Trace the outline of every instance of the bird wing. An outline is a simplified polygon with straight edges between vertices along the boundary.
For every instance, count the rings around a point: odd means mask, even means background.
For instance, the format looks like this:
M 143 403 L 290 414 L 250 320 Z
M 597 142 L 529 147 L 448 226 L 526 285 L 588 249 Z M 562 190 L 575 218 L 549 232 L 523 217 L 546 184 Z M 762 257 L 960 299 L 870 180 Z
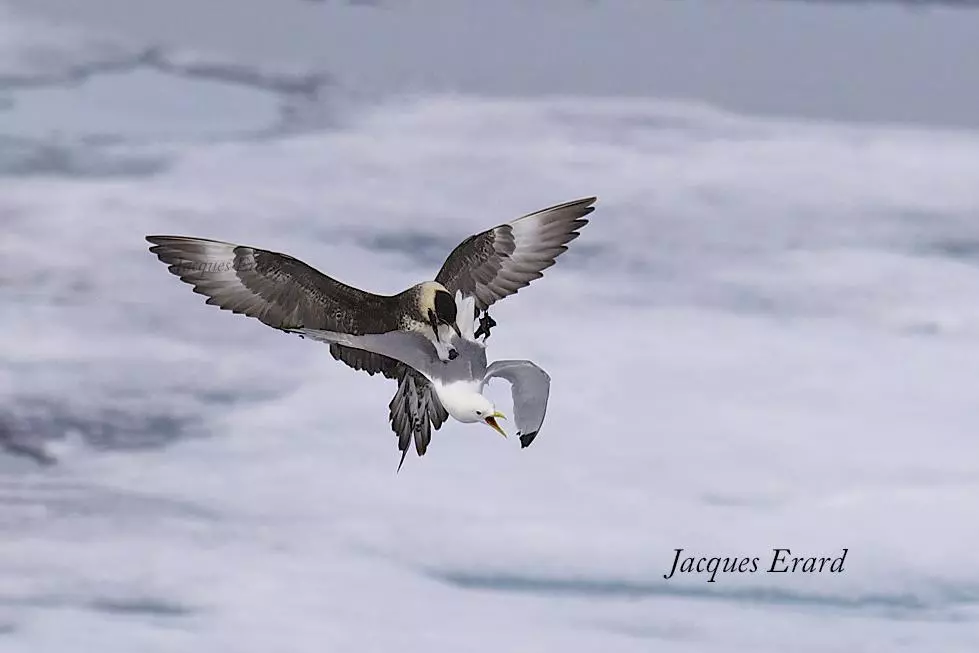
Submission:
M 334 358 L 355 370 L 361 370 L 372 376 L 378 373 L 389 379 L 400 379 L 402 375 L 400 367 L 408 368 L 407 366 L 395 359 L 377 353 L 334 343 L 330 343 L 330 353 Z
M 399 471 L 406 456 L 413 435 L 416 453 L 420 456 L 425 454 L 430 441 L 432 428 L 439 429 L 449 416 L 447 412 L 440 402 L 430 382 L 409 367 L 402 365 L 404 373 L 399 380 L 398 390 L 389 405 L 390 412 L 389 417 L 392 427 L 399 439 L 399 450 L 403 453 L 398 467 Z
M 481 388 L 492 378 L 497 377 L 507 379 L 511 384 L 511 392 L 514 414 L 514 421 L 517 426 L 522 448 L 529 446 L 537 435 L 544 420 L 550 390 L 550 377 L 546 372 L 531 361 L 523 360 L 500 360 L 490 364 L 483 379 Z
M 438 430 L 449 416 L 438 398 L 431 383 L 423 376 L 405 364 L 380 354 L 333 343 L 330 347 L 331 356 L 354 369 L 365 371 L 371 376 L 380 373 L 387 378 L 398 380 L 398 390 L 389 404 L 389 420 L 398 440 L 399 450 L 403 453 L 398 468 L 400 470 L 412 441 L 419 456 L 424 455 L 430 442 L 432 429 Z
M 194 292 L 207 296 L 207 304 L 258 319 L 269 326 L 282 329 L 311 328 L 354 334 L 369 332 L 366 322 L 379 315 L 387 298 L 351 287 L 321 273 L 303 262 L 288 255 L 219 241 L 179 236 L 148 236 L 146 240 L 154 245 L 148 249 L 167 265 L 170 272 L 194 287 Z
M 458 245 L 447 258 L 435 279 L 454 294 L 460 289 L 466 295 L 476 295 L 478 309 L 485 310 L 496 301 L 515 293 L 535 279 L 540 278 L 544 270 L 554 264 L 556 257 L 566 250 L 568 243 L 578 237 L 578 230 L 589 222 L 583 217 L 594 211 L 593 204 L 598 198 L 590 197 L 555 206 L 529 214 L 470 237 Z

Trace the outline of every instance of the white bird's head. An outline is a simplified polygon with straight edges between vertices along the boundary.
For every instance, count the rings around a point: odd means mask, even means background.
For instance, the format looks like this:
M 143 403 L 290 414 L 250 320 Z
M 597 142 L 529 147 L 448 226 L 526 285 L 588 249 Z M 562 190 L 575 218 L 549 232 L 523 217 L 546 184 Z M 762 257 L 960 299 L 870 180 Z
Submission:
M 498 423 L 496 419 L 506 419 L 505 415 L 496 409 L 492 403 L 482 395 L 478 393 L 474 393 L 457 397 L 452 406 L 445 406 L 452 416 L 459 421 L 465 423 L 472 423 L 481 422 L 487 425 L 505 437 L 505 433 Z

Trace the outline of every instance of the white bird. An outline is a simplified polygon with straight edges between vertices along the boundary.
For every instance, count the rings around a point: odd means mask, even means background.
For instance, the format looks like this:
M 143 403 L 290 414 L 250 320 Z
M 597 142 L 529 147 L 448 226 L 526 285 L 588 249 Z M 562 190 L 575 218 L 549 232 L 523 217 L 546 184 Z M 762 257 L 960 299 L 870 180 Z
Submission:
M 392 423 L 401 440 L 399 447 L 402 452 L 399 471 L 407 454 L 410 435 L 419 431 L 433 391 L 437 401 L 448 415 L 463 423 L 484 423 L 506 437 L 505 433 L 496 420 L 505 417 L 481 392 L 492 378 L 503 378 L 510 382 L 515 421 L 522 448 L 529 446 L 539 432 L 545 417 L 550 386 L 550 376 L 533 362 L 526 360 L 498 360 L 487 366 L 485 336 L 480 340 L 475 335 L 476 298 L 472 296 L 464 297 L 461 290 L 456 292 L 458 337 L 454 344 L 458 355 L 449 362 L 440 361 L 430 341 L 417 332 L 406 331 L 360 336 L 310 329 L 300 330 L 302 334 L 313 339 L 379 354 L 408 366 L 412 372 L 392 402 Z M 408 410 L 395 410 L 395 406 L 404 401 Z

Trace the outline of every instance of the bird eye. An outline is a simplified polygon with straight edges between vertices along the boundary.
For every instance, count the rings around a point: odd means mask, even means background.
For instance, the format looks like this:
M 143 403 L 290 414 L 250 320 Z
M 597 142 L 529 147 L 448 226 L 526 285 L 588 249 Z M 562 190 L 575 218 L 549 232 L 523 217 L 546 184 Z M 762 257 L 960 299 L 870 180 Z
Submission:
M 477 410 L 476 412 L 477 416 L 481 416 L 482 415 L 482 411 Z

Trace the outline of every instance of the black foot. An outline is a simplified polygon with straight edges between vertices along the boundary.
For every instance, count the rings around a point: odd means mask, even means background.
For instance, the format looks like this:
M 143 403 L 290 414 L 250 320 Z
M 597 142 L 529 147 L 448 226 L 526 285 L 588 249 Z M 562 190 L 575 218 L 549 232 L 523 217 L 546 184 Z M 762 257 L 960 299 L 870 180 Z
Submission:
M 479 338 L 484 332 L 487 339 L 490 335 L 490 329 L 498 323 L 489 316 L 488 312 L 484 312 L 484 313 L 480 320 L 479 328 L 475 331 L 474 336 L 475 338 Z

